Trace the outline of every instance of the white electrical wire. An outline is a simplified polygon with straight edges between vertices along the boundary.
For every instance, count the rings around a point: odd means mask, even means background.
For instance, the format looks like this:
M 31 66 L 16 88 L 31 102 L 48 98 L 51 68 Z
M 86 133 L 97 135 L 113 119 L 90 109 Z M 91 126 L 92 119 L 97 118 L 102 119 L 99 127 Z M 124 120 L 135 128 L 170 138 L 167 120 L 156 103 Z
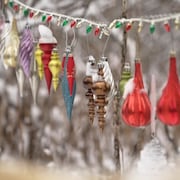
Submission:
M 51 12 L 47 11 L 34 8 L 31 7 L 26 5 L 21 2 L 17 0 L 13 0 L 13 2 L 17 3 L 19 5 L 36 13 L 39 14 L 39 13 L 49 15 L 56 17 L 60 19 L 63 18 L 68 20 L 72 20 L 79 21 L 81 23 L 85 23 L 96 26 L 101 27 L 106 27 L 107 25 L 108 24 L 101 23 L 97 23 L 95 22 L 84 18 L 74 17 L 62 14 Z
M 149 24 L 156 23 L 165 22 L 174 19 L 179 19 L 180 17 L 180 13 L 168 14 L 153 15 L 137 18 L 124 18 L 114 19 L 111 23 L 107 24 L 103 23 L 98 23 L 84 18 L 68 16 L 68 15 L 61 14 L 47 11 L 34 8 L 31 7 L 24 4 L 18 0 L 13 0 L 13 2 L 14 2 L 22 7 L 23 7 L 32 11 L 36 13 L 34 14 L 39 14 L 39 13 L 53 16 L 60 20 L 62 18 L 69 20 L 73 20 L 77 21 L 79 25 L 83 23 L 90 24 L 88 25 L 93 25 L 100 28 L 105 28 L 112 29 L 118 21 L 122 23 L 132 22 L 147 23 L 151 23 Z

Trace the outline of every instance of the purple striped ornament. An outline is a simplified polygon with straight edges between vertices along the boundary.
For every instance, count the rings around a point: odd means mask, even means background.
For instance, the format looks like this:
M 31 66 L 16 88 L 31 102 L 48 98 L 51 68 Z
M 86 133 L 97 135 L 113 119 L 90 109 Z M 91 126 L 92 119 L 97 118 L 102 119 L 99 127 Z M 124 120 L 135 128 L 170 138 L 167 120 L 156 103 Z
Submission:
M 26 26 L 26 28 L 24 30 L 21 41 L 20 40 L 19 56 L 19 60 L 24 72 L 27 78 L 28 77 L 30 76 L 30 68 L 33 50 L 33 37 L 29 27 Z

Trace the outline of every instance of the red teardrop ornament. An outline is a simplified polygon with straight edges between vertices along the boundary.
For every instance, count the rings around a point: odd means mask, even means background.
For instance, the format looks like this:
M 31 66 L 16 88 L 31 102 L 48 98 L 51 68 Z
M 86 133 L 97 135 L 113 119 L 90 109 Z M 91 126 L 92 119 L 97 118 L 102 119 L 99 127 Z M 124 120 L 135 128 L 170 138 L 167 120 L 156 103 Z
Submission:
M 55 45 L 56 44 L 51 43 L 47 44 L 49 43 L 41 43 L 39 44 L 41 49 L 43 52 L 42 59 L 44 67 L 45 78 L 46 80 L 48 91 L 50 95 L 51 82 L 52 80 L 52 75 L 48 65 L 51 59 L 52 48 L 53 49 Z
M 180 92 L 179 81 L 176 68 L 176 59 L 175 55 L 172 54 L 170 57 L 169 75 L 167 83 L 157 104 L 157 115 L 158 117 L 164 124 L 173 126 L 174 125 L 179 125 L 180 123 Z
M 151 106 L 150 101 L 147 94 L 144 90 L 144 86 L 142 78 L 141 65 L 140 61 L 135 60 L 135 68 L 134 83 L 134 87 L 133 91 L 129 93 L 122 106 L 122 118 L 127 125 L 138 127 L 148 125 L 150 122 Z
M 69 54 L 67 66 L 67 76 L 69 88 L 70 95 L 72 96 L 73 92 L 75 77 L 75 64 L 74 59 L 72 55 L 73 54 Z

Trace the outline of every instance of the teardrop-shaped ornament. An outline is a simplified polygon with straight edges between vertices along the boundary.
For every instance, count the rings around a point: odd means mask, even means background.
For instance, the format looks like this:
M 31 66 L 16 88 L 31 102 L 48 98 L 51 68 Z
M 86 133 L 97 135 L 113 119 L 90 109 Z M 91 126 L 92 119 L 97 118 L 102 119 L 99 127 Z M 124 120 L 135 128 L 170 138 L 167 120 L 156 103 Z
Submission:
M 126 124 L 131 125 L 129 126 L 139 127 L 148 125 L 150 123 L 151 107 L 150 101 L 147 94 L 144 89 L 144 86 L 142 76 L 141 65 L 140 60 L 136 60 L 135 63 L 135 72 L 133 81 L 134 85 L 132 92 L 129 92 L 129 93 L 123 103 L 122 108 L 122 118 Z
M 180 87 L 179 82 L 176 65 L 176 59 L 175 54 L 173 51 L 170 56 L 169 63 L 170 64 L 169 69 L 169 75 L 167 83 L 157 104 L 157 115 L 158 117 L 164 124 L 173 126 L 178 125 L 180 124 Z

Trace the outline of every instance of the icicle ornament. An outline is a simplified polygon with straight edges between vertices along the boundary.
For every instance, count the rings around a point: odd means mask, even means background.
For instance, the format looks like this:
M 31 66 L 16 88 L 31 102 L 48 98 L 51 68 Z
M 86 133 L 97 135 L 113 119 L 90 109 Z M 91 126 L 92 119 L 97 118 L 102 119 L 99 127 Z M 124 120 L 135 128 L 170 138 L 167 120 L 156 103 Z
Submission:
M 53 35 L 51 30 L 47 27 L 43 25 L 39 25 L 39 31 L 40 35 L 39 44 L 40 47 L 43 52 L 42 59 L 44 69 L 45 77 L 49 94 L 50 94 L 51 84 L 52 78 L 52 74 L 50 70 L 48 65 L 51 59 L 51 57 L 52 49 L 56 46 L 57 42 L 57 41 Z
M 98 118 L 99 128 L 103 131 L 105 124 L 105 113 L 106 115 L 105 106 L 106 106 L 108 102 L 107 99 L 108 94 L 110 90 L 110 85 L 105 81 L 103 76 L 104 74 L 103 69 L 104 67 L 103 63 L 98 63 L 98 79 L 97 81 L 93 83 L 92 90 L 93 88 L 93 93 L 94 93 L 96 97 L 95 100 L 95 104 L 97 107 L 97 111 Z
M 125 123 L 126 123 L 131 126 L 138 127 L 148 125 L 150 122 L 151 110 L 151 106 L 150 101 L 147 94 L 144 89 L 143 78 L 142 80 L 141 64 L 139 60 L 136 60 L 135 63 L 135 73 L 133 81 L 134 85 L 134 87 L 133 91 L 129 93 L 123 103 L 122 108 L 122 117 Z
M 39 44 L 37 44 L 35 52 L 35 59 L 37 63 L 38 68 L 37 66 L 39 78 L 42 80 L 42 79 L 44 75 L 44 69 L 42 59 L 43 51 L 40 49 Z
M 33 38 L 30 28 L 31 27 L 27 24 L 23 32 L 22 38 L 20 42 L 19 53 L 19 60 L 22 67 L 27 78 L 30 76 L 30 68 L 32 56 L 33 50 Z
M 13 19 L 12 22 L 12 26 L 9 34 L 6 38 L 5 44 L 5 48 L 3 56 L 4 63 L 6 66 L 15 68 L 17 65 L 17 58 L 19 50 L 19 44 L 20 42 L 18 34 L 17 25 L 16 19 Z
M 16 71 L 16 75 L 19 91 L 19 92 L 21 99 L 24 95 L 24 89 L 25 75 L 23 70 L 22 67 L 18 66 L 20 67 L 17 67 Z
M 37 98 L 39 86 L 39 80 L 37 66 L 35 59 L 33 61 L 33 68 L 31 72 L 31 74 L 29 79 L 32 95 L 34 104 L 37 104 Z
M 54 91 L 56 91 L 59 84 L 59 79 L 61 68 L 61 62 L 56 48 L 54 48 L 52 52 L 51 59 L 52 60 L 48 63 L 50 64 L 48 65 L 53 77 L 52 76 L 52 80 Z
M 72 115 L 72 111 L 74 100 L 75 95 L 76 91 L 76 83 L 75 74 L 76 74 L 74 58 L 71 52 L 71 47 L 67 47 L 63 56 L 62 67 L 62 81 L 61 86 L 62 84 L 62 90 L 66 107 L 67 115 L 69 120 L 71 120 Z
M 169 64 L 170 62 L 169 71 L 169 75 L 167 83 L 157 104 L 157 115 L 158 117 L 164 124 L 173 126 L 178 125 L 180 124 L 180 90 L 179 79 L 177 74 L 176 61 L 175 53 L 173 51 L 170 55 Z
M 89 56 L 88 59 L 88 60 L 86 64 L 86 75 L 84 79 L 83 80 L 83 84 L 85 89 L 87 89 L 87 90 L 86 94 L 85 94 L 88 99 L 88 114 L 90 123 L 93 124 L 95 115 L 95 106 L 94 95 L 92 90 L 93 82 L 93 75 L 98 73 L 97 72 L 97 71 L 95 59 L 93 56 Z
M 104 79 L 110 86 L 110 90 L 108 94 L 107 100 L 109 105 L 111 105 L 115 95 L 116 95 L 115 84 L 114 80 L 110 67 L 108 60 L 108 58 L 106 57 L 101 57 L 100 63 L 101 61 L 103 64 L 103 70 L 104 76 L 103 74 Z
M 144 175 L 148 175 L 154 177 L 152 176 L 157 175 L 161 173 L 162 173 L 163 169 L 165 171 L 167 167 L 167 158 L 165 154 L 165 150 L 161 145 L 158 139 L 157 138 L 153 138 L 149 143 L 147 143 L 143 149 L 140 154 L 140 159 L 138 162 L 138 173 Z

